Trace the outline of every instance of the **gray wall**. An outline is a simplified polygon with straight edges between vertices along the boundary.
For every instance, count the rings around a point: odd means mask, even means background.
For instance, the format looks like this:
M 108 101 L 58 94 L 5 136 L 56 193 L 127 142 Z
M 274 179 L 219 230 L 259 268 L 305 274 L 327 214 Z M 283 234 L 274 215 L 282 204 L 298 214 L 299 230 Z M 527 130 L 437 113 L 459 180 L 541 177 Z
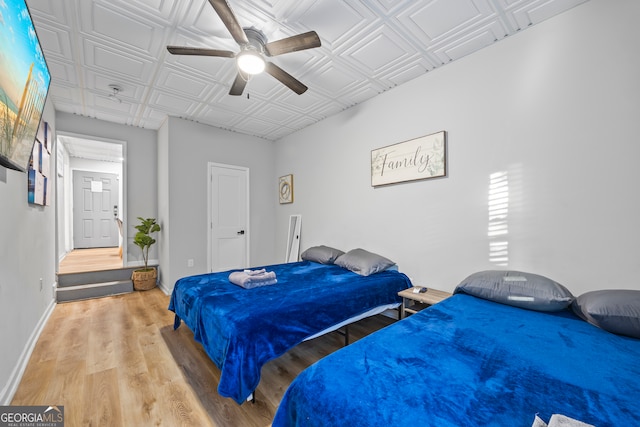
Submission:
M 274 143 L 261 139 L 239 134 L 177 118 L 170 117 L 159 131 L 158 180 L 161 190 L 159 213 L 161 223 L 164 227 L 162 238 L 168 240 L 161 244 L 162 287 L 170 291 L 178 278 L 207 272 L 208 240 L 207 212 L 207 174 L 209 162 L 245 167 L 250 170 L 250 263 L 254 266 L 272 263 L 279 260 L 274 251 L 275 206 L 277 202 L 277 182 L 274 177 Z M 187 259 L 194 259 L 194 268 L 187 267 Z
M 0 340 L 1 344 L 0 361 L 0 404 L 7 405 L 15 390 L 20 372 L 26 365 L 25 355 L 35 342 L 36 334 L 54 305 L 53 294 L 56 267 L 55 248 L 55 188 L 51 196 L 53 201 L 50 206 L 45 207 L 27 204 L 27 174 L 0 167 L 0 266 Z M 54 136 L 56 127 L 55 114 L 51 103 L 47 101 L 43 118 L 49 124 Z
M 277 207 L 277 236 L 286 235 L 289 214 L 302 214 L 301 249 L 323 243 L 345 250 L 362 247 L 392 258 L 417 284 L 450 290 L 469 274 L 479 270 L 499 268 L 519 269 L 546 275 L 568 286 L 576 294 L 603 288 L 640 288 L 637 278 L 640 274 L 640 229 L 638 225 L 640 168 L 640 145 L 637 140 L 640 133 L 640 50 L 637 45 L 640 38 L 640 2 L 633 0 L 592 0 L 567 12 L 426 75 L 277 142 L 276 175 L 294 173 L 295 203 Z M 370 184 L 370 150 L 439 131 L 448 130 L 448 178 L 372 188 Z M 496 172 L 508 173 L 508 235 L 489 238 L 489 179 Z M 490 245 L 499 239 L 508 243 L 508 263 L 496 262 Z M 277 239 L 278 253 L 284 253 L 284 240 Z

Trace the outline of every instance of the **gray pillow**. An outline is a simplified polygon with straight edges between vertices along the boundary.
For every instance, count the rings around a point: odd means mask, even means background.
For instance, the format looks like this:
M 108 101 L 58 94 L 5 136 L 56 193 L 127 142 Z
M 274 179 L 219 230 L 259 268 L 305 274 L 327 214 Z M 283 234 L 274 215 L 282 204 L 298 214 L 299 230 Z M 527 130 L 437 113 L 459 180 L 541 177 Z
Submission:
M 636 290 L 603 290 L 588 292 L 581 295 L 572 303 L 571 308 L 575 314 L 590 323 L 602 329 L 612 333 L 636 338 L 640 338 L 640 291 Z
M 377 254 L 358 248 L 359 249 L 354 249 L 340 256 L 335 260 L 335 264 L 361 275 L 366 276 L 383 271 L 396 264 L 394 262 Z
M 488 270 L 472 274 L 461 282 L 455 289 L 454 293 L 463 293 L 500 303 L 537 311 L 559 311 L 567 308 L 575 298 L 568 289 L 556 282 L 543 276 L 525 272 L 513 271 Z
M 310 247 L 301 254 L 301 259 L 305 260 L 312 261 L 323 264 L 333 264 L 337 257 L 345 253 L 343 251 L 323 245 Z

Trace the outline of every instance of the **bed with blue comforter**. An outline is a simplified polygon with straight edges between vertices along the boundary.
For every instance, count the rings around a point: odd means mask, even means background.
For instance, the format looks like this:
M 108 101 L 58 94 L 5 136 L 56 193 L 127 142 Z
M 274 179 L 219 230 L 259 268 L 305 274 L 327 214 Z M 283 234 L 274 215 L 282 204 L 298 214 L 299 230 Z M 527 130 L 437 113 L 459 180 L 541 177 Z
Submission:
M 395 270 L 388 270 L 365 276 L 360 275 L 334 264 L 322 264 L 309 261 L 260 267 L 276 274 L 277 284 L 248 289 L 232 284 L 229 280 L 230 271 L 185 277 L 177 281 L 171 296 L 169 310 L 175 312 L 175 329 L 183 320 L 192 331 L 196 341 L 201 343 L 211 359 L 222 371 L 217 390 L 220 395 L 233 398 L 238 403 L 244 402 L 253 392 L 259 383 L 261 367 L 267 362 L 281 355 L 307 338 L 377 307 L 402 302 L 396 293 L 412 286 L 407 276 Z
M 640 425 L 640 340 L 607 332 L 579 318 L 570 310 L 547 312 L 528 310 L 460 293 L 448 299 L 358 341 L 322 359 L 302 372 L 291 384 L 282 400 L 273 422 L 273 427 L 296 426 L 427 426 L 448 427 L 491 426 L 530 427 L 536 415 L 548 420 L 552 414 L 559 414 L 600 427 Z

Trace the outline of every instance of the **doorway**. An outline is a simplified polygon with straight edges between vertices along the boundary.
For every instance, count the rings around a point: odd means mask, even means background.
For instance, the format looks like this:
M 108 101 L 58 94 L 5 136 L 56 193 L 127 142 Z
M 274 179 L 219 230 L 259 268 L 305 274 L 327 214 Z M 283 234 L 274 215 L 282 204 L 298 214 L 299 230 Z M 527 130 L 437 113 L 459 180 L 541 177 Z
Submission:
M 212 163 L 208 164 L 209 184 L 208 199 L 208 222 L 210 226 L 208 242 L 209 249 L 208 268 L 209 272 L 215 272 L 249 267 L 250 263 L 249 256 L 250 242 L 249 219 L 249 168 Z
M 117 221 L 119 212 L 119 175 L 109 173 L 79 170 L 73 170 L 73 249 L 103 248 L 119 247 L 119 233 Z
M 63 274 L 69 270 L 77 272 L 118 269 L 126 265 L 126 253 L 123 249 L 126 238 L 126 223 L 124 202 L 126 189 L 125 162 L 126 146 L 125 142 L 62 132 L 57 132 L 56 168 L 57 172 L 57 238 L 58 272 Z

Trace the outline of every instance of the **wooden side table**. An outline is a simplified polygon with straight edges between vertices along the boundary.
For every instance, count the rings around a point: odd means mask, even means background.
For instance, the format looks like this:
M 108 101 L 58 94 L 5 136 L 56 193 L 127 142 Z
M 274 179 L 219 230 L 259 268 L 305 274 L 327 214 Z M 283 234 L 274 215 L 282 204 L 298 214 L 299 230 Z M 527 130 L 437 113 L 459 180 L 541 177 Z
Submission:
M 453 295 L 449 292 L 443 291 L 432 288 L 427 288 L 427 291 L 422 293 L 418 292 L 423 287 L 417 286 L 398 292 L 398 295 L 403 298 L 400 308 L 400 319 L 404 319 L 407 313 L 415 313 L 429 306 L 437 303 Z

